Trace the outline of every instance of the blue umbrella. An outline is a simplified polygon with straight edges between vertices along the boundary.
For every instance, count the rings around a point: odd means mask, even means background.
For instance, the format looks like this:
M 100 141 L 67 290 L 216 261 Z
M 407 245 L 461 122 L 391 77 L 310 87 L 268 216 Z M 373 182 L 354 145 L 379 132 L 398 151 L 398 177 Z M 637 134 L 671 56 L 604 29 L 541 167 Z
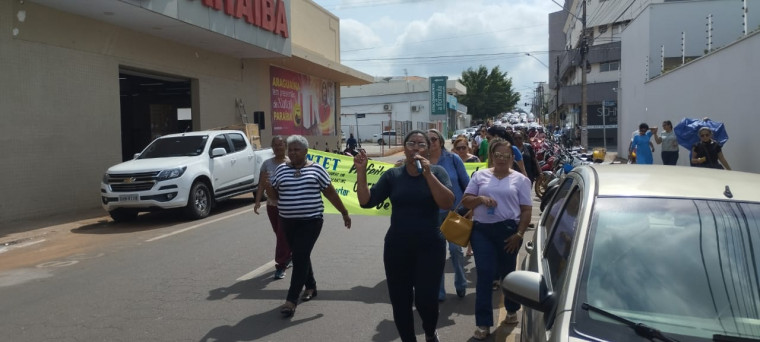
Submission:
M 691 151 L 692 146 L 700 141 L 698 134 L 699 129 L 703 127 L 707 127 L 711 129 L 713 133 L 713 139 L 717 141 L 722 147 L 728 140 L 728 136 L 724 124 L 716 121 L 697 119 L 684 118 L 673 128 L 679 145 Z

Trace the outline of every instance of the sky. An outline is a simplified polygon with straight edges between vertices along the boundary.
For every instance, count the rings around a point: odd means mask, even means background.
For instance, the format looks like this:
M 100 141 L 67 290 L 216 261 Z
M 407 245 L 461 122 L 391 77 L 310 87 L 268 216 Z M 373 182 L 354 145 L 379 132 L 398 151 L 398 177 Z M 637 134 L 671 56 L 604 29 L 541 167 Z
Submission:
M 550 0 L 313 0 L 319 5 L 340 18 L 341 63 L 366 74 L 379 77 L 400 76 L 448 76 L 450 80 L 461 78 L 461 73 L 469 68 L 476 70 L 483 64 L 489 71 L 496 65 L 512 79 L 513 90 L 522 94 L 518 107 L 527 108 L 524 104 L 531 102 L 536 82 L 548 82 L 548 14 L 562 9 L 559 5 Z

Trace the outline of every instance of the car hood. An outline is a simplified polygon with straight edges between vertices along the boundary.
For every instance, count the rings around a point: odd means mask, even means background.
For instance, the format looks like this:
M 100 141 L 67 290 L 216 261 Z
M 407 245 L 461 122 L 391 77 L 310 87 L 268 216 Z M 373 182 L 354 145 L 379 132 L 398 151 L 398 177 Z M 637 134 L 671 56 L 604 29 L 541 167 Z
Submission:
M 161 158 L 139 159 L 135 159 L 118 164 L 109 168 L 107 172 L 111 173 L 130 172 L 141 172 L 156 171 L 185 166 L 198 160 L 197 156 L 193 157 L 171 157 Z

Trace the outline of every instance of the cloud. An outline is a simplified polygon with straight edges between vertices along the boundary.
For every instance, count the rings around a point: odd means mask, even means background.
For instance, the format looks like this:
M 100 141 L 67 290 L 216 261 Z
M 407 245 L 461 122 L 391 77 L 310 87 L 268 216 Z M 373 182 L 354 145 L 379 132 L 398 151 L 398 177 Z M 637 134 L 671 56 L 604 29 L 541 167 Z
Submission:
M 326 7 L 341 19 L 341 39 L 342 63 L 355 69 L 374 76 L 401 76 L 405 74 L 426 77 L 444 75 L 456 80 L 467 67 L 477 69 L 481 64 L 490 69 L 498 65 L 512 77 L 514 90 L 530 95 L 537 81 L 548 81 L 548 68 L 524 53 L 530 53 L 548 65 L 548 14 L 562 9 L 551 1 L 540 0 L 417 1 L 353 1 L 341 1 L 344 10 Z

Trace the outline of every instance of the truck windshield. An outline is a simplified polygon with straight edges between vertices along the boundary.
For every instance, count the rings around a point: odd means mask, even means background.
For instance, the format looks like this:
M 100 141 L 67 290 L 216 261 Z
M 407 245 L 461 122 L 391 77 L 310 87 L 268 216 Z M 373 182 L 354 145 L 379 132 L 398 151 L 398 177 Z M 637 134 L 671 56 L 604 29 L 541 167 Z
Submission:
M 138 159 L 160 158 L 167 157 L 194 156 L 200 155 L 204 149 L 209 136 L 185 136 L 161 138 L 155 140 L 142 152 Z

